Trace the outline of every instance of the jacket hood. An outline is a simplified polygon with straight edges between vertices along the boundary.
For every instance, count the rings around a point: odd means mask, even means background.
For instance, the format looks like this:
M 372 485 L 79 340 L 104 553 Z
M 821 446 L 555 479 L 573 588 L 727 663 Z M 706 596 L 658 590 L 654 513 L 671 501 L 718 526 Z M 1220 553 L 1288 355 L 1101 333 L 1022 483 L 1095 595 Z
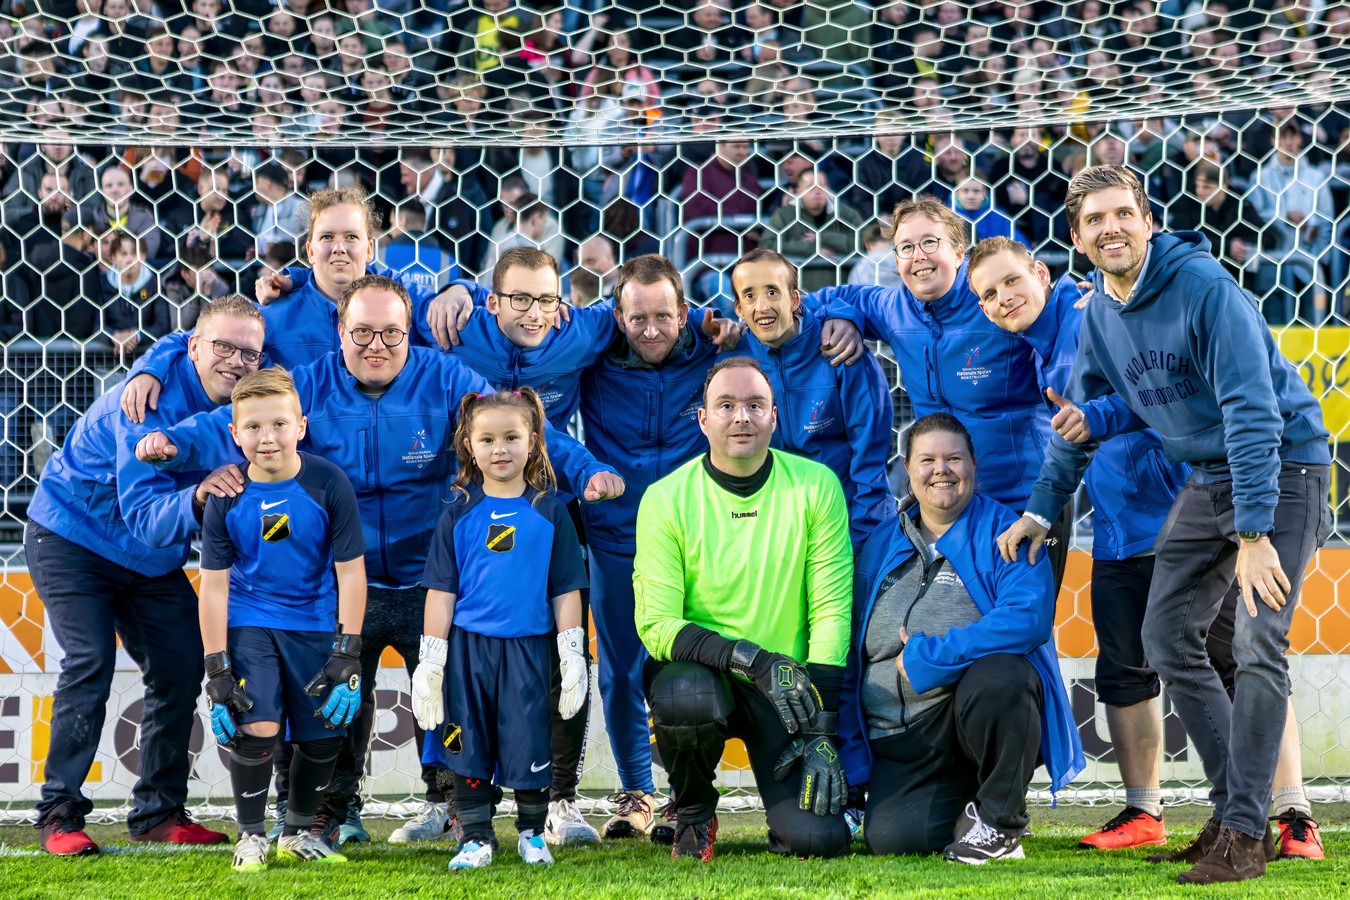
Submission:
M 1129 309 L 1136 309 L 1154 302 L 1172 283 L 1174 277 L 1181 268 L 1195 261 L 1213 261 L 1210 242 L 1202 233 L 1193 231 L 1156 234 L 1149 243 L 1150 253 L 1141 282 L 1137 283 L 1129 304 Z M 1094 287 L 1100 291 L 1105 291 L 1103 274 L 1098 270 L 1094 276 Z

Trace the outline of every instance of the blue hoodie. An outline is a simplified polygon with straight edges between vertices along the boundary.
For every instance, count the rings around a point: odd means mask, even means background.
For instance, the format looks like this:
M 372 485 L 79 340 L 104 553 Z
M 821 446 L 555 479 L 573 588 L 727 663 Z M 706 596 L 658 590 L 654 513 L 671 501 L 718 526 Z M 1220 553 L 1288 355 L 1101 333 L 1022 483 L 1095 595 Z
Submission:
M 418 584 L 423 573 L 429 540 L 449 494 L 458 461 L 452 443 L 461 397 L 471 391 L 492 392 L 488 382 L 451 356 L 430 348 L 412 347 L 404 368 L 384 393 L 373 397 L 362 392 L 337 352 L 292 372 L 309 428 L 301 448 L 337 464 L 348 474 L 358 497 L 366 546 L 366 570 L 371 585 L 400 589 Z M 232 411 L 227 407 L 212 414 L 195 416 L 164 430 L 179 452 L 164 468 L 212 468 L 242 458 L 228 431 Z M 550 427 L 546 429 L 551 458 L 561 478 L 583 486 L 593 475 L 611 468 L 597 463 L 575 439 Z
M 1083 321 L 1079 349 L 1066 396 L 1080 405 L 1116 390 L 1128 408 L 1129 416 L 1106 417 L 1089 410 L 1086 422 L 1096 441 L 1124 430 L 1151 427 L 1160 435 L 1167 458 L 1196 467 L 1192 478 L 1203 484 L 1232 478 L 1236 531 L 1272 531 L 1282 462 L 1330 465 L 1329 434 L 1324 426 L 1320 406 L 1288 360 L 1280 352 L 1253 299 L 1211 255 L 1209 241 L 1197 232 L 1159 233 L 1151 239 L 1148 259 L 1127 305 L 1120 304 L 1106 293 L 1100 273 Z M 1052 519 L 1075 489 L 1095 444 L 1072 445 L 1055 435 L 1028 511 Z
M 1149 429 L 1116 436 L 1102 443 L 1086 472 L 1085 486 L 1094 510 L 1092 557 L 1103 560 L 1121 560 L 1151 550 L 1175 498 L 1189 475 L 1189 467 L 1166 459 L 1159 436 Z M 1067 273 L 1056 283 L 1040 316 L 1020 335 L 1036 352 L 1038 381 L 1043 397 L 1049 387 L 1065 396 L 1078 346 L 1078 339 L 1084 311 L 1074 308 L 1081 295 L 1076 278 Z M 1118 395 L 1113 393 L 1093 404 L 1120 403 Z
M 742 337 L 748 351 L 769 377 L 779 417 L 771 445 L 823 463 L 838 475 L 849 507 L 850 532 L 855 552 L 866 537 L 895 514 L 896 504 L 888 484 L 887 465 L 893 416 L 891 400 L 882 370 L 870 351 L 852 366 L 832 366 L 820 350 L 822 324 L 818 316 L 799 316 L 799 333 L 775 350 L 764 344 L 749 331 Z
M 188 467 L 170 474 L 135 459 L 134 446 L 145 433 L 163 429 L 188 416 L 218 408 L 206 393 L 191 359 L 184 353 L 163 371 L 157 410 L 148 411 L 144 424 L 134 425 L 122 414 L 120 403 L 125 381 L 100 397 L 77 423 L 63 446 L 49 458 L 27 513 L 33 521 L 116 564 L 148 577 L 159 577 L 182 568 L 187 559 L 192 535 L 201 529 L 193 507 L 194 490 L 215 466 Z
M 312 279 L 312 270 L 305 267 L 290 267 L 284 273 L 292 279 L 292 291 L 262 308 L 267 334 L 264 350 L 272 364 L 292 369 L 312 363 L 324 355 L 340 349 L 336 300 L 326 297 Z M 366 274 L 382 275 L 399 282 L 408 290 L 412 303 L 412 333 L 408 339 L 414 346 L 437 347 L 426 319 L 427 308 L 436 293 L 405 274 L 401 274 L 381 265 L 372 263 L 366 267 Z
M 617 331 L 612 304 L 607 301 L 587 307 L 571 309 L 570 320 L 560 320 L 558 328 L 550 328 L 544 340 L 536 348 L 519 348 L 503 332 L 492 314 L 481 308 L 475 309 L 461 334 L 461 344 L 450 347 L 452 353 L 498 388 L 515 390 L 525 384 L 537 391 L 554 428 L 564 429 L 580 403 L 581 372 L 605 354 Z M 477 283 L 455 281 L 470 291 L 476 308 L 485 304 L 490 292 Z
M 915 691 L 922 692 L 957 682 L 973 661 L 997 653 L 1024 655 L 1042 678 L 1044 701 L 1040 753 L 1051 778 L 1052 792 L 1062 790 L 1085 766 L 1079 734 L 1060 671 L 1053 636 L 1055 604 L 1053 578 L 1048 555 L 1042 554 L 1035 565 L 1026 564 L 1024 547 L 1020 558 L 1010 563 L 1002 560 L 995 539 L 1019 518 L 1012 510 L 976 492 L 961 515 L 935 544 L 965 585 L 982 618 L 969 625 L 952 629 L 940 638 L 913 634 L 902 651 L 905 670 Z M 849 784 L 868 782 L 872 758 L 860 689 L 863 647 L 870 617 L 886 576 L 916 553 L 897 518 L 867 539 L 855 563 L 852 640 L 840 702 L 838 738 Z M 909 504 L 899 514 L 917 517 L 918 504 Z
M 865 337 L 890 343 L 917 418 L 937 411 L 956 415 L 971 433 L 978 463 L 978 491 L 1018 510 L 1024 509 L 1039 470 L 1051 432 L 1049 411 L 1039 395 L 1034 357 L 1030 347 L 1015 335 L 1003 331 L 988 320 L 968 285 L 966 264 L 961 263 L 950 291 L 929 303 L 919 302 L 904 285 L 894 288 L 851 285 L 822 289 L 814 298 L 852 305 L 866 317 Z

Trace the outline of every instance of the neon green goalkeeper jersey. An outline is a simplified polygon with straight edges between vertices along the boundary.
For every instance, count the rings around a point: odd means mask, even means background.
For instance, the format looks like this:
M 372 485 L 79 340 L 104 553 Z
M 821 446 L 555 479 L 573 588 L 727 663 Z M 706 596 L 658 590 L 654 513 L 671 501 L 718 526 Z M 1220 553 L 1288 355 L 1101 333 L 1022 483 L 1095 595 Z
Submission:
M 822 464 L 773 449 L 773 465 L 767 482 L 753 495 L 743 498 L 717 485 L 704 469 L 702 456 L 691 461 L 647 489 L 641 501 L 637 522 L 634 579 L 636 628 L 653 658 L 668 661 L 676 635 L 690 622 L 732 639 L 745 639 L 805 663 L 844 666 L 850 645 L 852 558 L 846 502 L 837 476 Z

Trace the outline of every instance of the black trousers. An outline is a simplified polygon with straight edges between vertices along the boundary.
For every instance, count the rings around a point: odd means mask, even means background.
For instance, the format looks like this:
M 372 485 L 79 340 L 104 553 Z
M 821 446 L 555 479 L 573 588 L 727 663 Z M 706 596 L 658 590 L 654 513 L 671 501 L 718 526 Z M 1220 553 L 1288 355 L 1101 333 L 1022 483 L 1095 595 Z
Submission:
M 872 741 L 873 761 L 864 831 L 869 850 L 876 854 L 928 853 L 942 850 L 954 840 L 955 826 L 967 803 L 974 801 L 982 820 L 1010 833 L 1027 826 L 1026 791 L 1038 763 L 1042 730 L 1043 690 L 1041 679 L 1028 660 L 1020 656 L 997 654 L 975 661 L 961 677 L 951 698 L 905 732 Z
M 830 857 L 846 852 L 851 837 L 843 815 L 820 817 L 799 808 L 800 770 L 796 769 L 781 783 L 772 774 L 776 761 L 792 740 L 771 704 L 756 687 L 695 662 L 649 663 L 644 674 L 659 757 L 666 767 L 675 797 L 677 817 L 681 824 L 706 822 L 714 816 L 719 794 L 712 782 L 727 739 L 736 737 L 745 743 L 755 780 L 766 810 L 771 851 L 800 856 Z

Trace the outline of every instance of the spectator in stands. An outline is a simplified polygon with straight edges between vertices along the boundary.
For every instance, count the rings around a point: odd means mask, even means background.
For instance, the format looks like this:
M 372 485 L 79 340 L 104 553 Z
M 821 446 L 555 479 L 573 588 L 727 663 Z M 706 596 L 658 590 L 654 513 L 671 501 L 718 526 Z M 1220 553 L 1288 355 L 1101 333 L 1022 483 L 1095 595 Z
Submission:
M 145 48 L 148 54 L 135 62 L 135 69 L 138 75 L 137 86 L 149 95 L 167 91 L 183 94 L 191 94 L 195 87 L 192 77 L 183 68 L 178 58 L 175 38 L 163 24 L 156 23 L 147 30 Z
M 293 53 L 306 51 L 309 42 L 301 30 L 299 19 L 283 7 L 276 7 L 262 22 L 266 56 L 273 59 L 280 59 Z
M 593 86 L 600 78 L 600 71 L 605 68 L 618 73 L 625 88 L 631 86 L 640 91 L 640 95 L 645 99 L 644 110 L 655 110 L 659 107 L 660 91 L 658 80 L 653 72 L 641 63 L 632 46 L 632 39 L 629 31 L 614 31 L 601 59 L 587 74 L 578 95 L 583 99 L 593 90 Z
M 184 15 L 170 24 L 171 30 L 180 36 L 180 41 L 189 40 L 196 44 L 196 51 L 209 58 L 225 59 L 232 50 L 230 37 L 222 32 L 219 26 L 227 20 L 222 14 L 222 0 L 192 0 L 190 8 Z
M 36 150 L 18 164 L 4 184 L 4 221 L 11 223 L 34 211 L 40 196 L 45 196 L 40 189 L 43 178 L 49 174 L 59 175 L 67 184 L 67 194 L 77 204 L 87 203 L 96 198 L 95 192 L 99 182 L 93 163 L 70 144 L 37 144 Z
M 211 63 L 208 81 L 208 92 L 189 107 L 189 117 L 198 121 L 210 121 L 214 129 L 225 131 L 248 128 L 254 106 L 245 99 L 243 91 L 243 81 L 228 60 L 217 60 Z
M 747 140 L 718 141 L 714 157 L 699 169 L 687 169 L 682 180 L 681 201 L 682 219 L 685 224 L 701 219 L 724 220 L 731 216 L 754 216 L 758 211 L 763 190 L 756 177 L 753 165 L 747 164 L 751 154 L 751 145 Z M 713 227 L 701 232 L 690 232 L 686 252 L 691 259 L 712 254 L 739 256 L 758 245 L 759 235 L 757 226 L 748 228 Z
M 929 180 L 916 190 L 915 194 L 929 194 L 948 204 L 955 188 L 973 174 L 973 160 L 956 133 L 945 133 L 932 136 L 931 144 L 932 173 Z
M 521 196 L 516 203 L 519 209 L 516 219 L 516 230 L 499 241 L 489 246 L 479 280 L 490 291 L 497 262 L 506 251 L 518 247 L 547 250 L 551 246 L 562 244 L 563 239 L 558 227 L 558 222 L 551 214 L 549 206 L 536 196 L 528 193 Z
M 698 74 L 702 74 L 730 67 L 736 52 L 745 42 L 744 34 L 730 22 L 723 0 L 697 0 L 685 26 L 667 34 L 662 42 L 663 50 L 674 51 L 684 66 Z
M 242 261 L 256 258 L 256 239 L 246 224 L 252 220 L 251 210 L 232 197 L 229 173 L 225 167 L 203 168 L 197 182 L 198 201 L 191 221 L 186 223 L 188 231 L 194 231 L 196 241 L 210 244 L 218 260 L 237 265 Z
M 250 100 L 261 111 L 275 116 L 288 126 L 295 117 L 296 113 L 288 95 L 287 78 L 283 73 L 271 71 L 262 75 L 256 80 Z
M 837 265 L 858 251 L 862 217 L 849 206 L 838 201 L 831 191 L 827 178 L 820 169 L 811 168 L 802 172 L 797 178 L 794 202 L 777 209 L 766 226 L 773 240 L 766 235 L 764 242 L 790 258 L 801 268 L 804 289 L 809 291 L 825 285 L 838 283 Z
M 129 172 L 118 164 L 104 169 L 100 177 L 100 190 L 93 201 L 68 212 L 67 219 L 82 225 L 94 233 L 100 235 L 109 230 L 124 231 L 145 240 L 147 254 L 151 259 L 157 256 L 161 238 L 155 219 L 149 210 L 136 201 Z
M 908 135 L 901 133 L 889 134 L 874 134 L 872 147 L 858 157 L 855 165 L 852 187 L 848 194 L 849 203 L 868 220 L 889 216 L 897 203 L 911 196 L 914 188 L 928 180 L 929 166 L 922 153 L 911 145 Z M 893 112 L 876 115 L 873 126 L 879 130 L 887 128 L 897 129 L 902 125 L 903 115 Z
M 177 317 L 173 315 L 161 290 L 158 274 L 149 264 L 144 240 L 125 232 L 114 233 L 111 240 L 113 265 L 104 275 L 102 287 L 105 321 L 113 325 L 112 337 L 114 345 L 123 355 L 130 356 L 140 343 L 143 335 L 148 335 L 147 344 L 172 330 Z
M 261 258 L 266 255 L 269 246 L 274 242 L 287 241 L 293 245 L 305 231 L 308 217 L 308 205 L 306 200 L 292 189 L 293 178 L 281 163 L 271 159 L 253 172 L 255 198 L 252 213 L 252 232 L 256 239 L 255 256 Z
M 954 211 L 969 223 L 969 246 L 988 237 L 1007 237 L 1026 246 L 1026 239 L 1014 226 L 1010 218 L 994 207 L 988 184 L 979 178 L 973 176 L 963 181 L 953 193 L 951 204 Z
M 429 234 L 429 239 L 440 243 L 452 256 L 453 260 L 470 264 L 480 258 L 486 249 L 481 230 L 481 211 L 488 203 L 475 182 L 458 179 L 453 167 L 446 162 L 434 162 L 431 154 L 423 151 L 404 151 L 400 157 L 400 176 L 402 185 L 407 192 L 406 199 L 419 205 L 423 211 L 424 228 Z M 437 154 L 441 160 L 453 161 L 453 150 Z
M 1001 153 L 993 159 L 989 173 L 989 181 L 996 185 L 994 197 L 997 205 L 1009 215 L 1020 232 L 1027 238 L 1029 247 L 1040 247 L 1053 236 L 1068 246 L 1070 241 L 1067 226 L 1059 212 L 1063 207 L 1068 181 L 1052 163 L 1051 152 L 1047 149 L 1041 131 L 1033 128 L 1016 129 L 1011 136 L 1011 153 Z
M 561 183 L 565 178 L 565 174 L 561 169 L 562 156 L 558 148 L 547 143 L 549 115 L 542 110 L 532 109 L 521 114 L 521 123 L 518 134 L 523 144 L 518 153 L 518 167 L 528 189 L 555 210 L 563 204 L 558 202 L 560 196 L 568 196 L 561 188 Z
M 598 227 L 601 196 L 608 173 L 600 167 L 602 146 L 611 142 L 619 135 L 619 124 L 626 118 L 622 100 L 623 83 L 616 71 L 606 68 L 598 68 L 593 73 L 590 92 L 574 104 L 564 134 L 568 149 L 568 161 L 572 171 L 580 178 L 581 196 L 586 208 L 581 231 L 593 231 Z
M 600 280 L 602 296 L 609 296 L 612 292 L 619 269 L 617 262 L 613 243 L 603 236 L 596 234 L 581 243 L 578 249 L 578 266 L 594 275 Z
M 579 268 L 573 270 L 568 278 L 569 288 L 568 302 L 574 307 L 583 308 L 600 300 L 601 288 L 599 279 L 594 273 L 586 269 Z
M 1259 231 L 1263 226 L 1258 214 L 1249 201 L 1231 190 L 1220 167 L 1205 159 L 1191 168 L 1187 190 L 1174 196 L 1168 206 L 1169 224 L 1172 230 L 1197 230 L 1209 239 L 1213 253 L 1233 276 L 1246 286 L 1251 287 L 1250 274 L 1258 259 Z
M 657 250 L 655 215 L 661 184 L 661 174 L 674 154 L 673 145 L 658 143 L 663 133 L 660 120 L 652 118 L 645 106 L 646 98 L 630 86 L 625 88 L 624 100 L 632 135 L 645 143 L 606 147 L 601 163 L 610 171 L 602 195 L 602 230 L 618 242 L 626 256 L 641 255 Z
M 172 265 L 161 280 L 161 291 L 167 303 L 172 318 L 170 331 L 191 331 L 204 304 L 229 294 L 227 283 L 212 268 L 213 259 L 206 245 L 179 240 L 175 255 L 176 265 Z M 292 255 L 295 244 L 291 244 Z
M 376 243 L 376 262 L 392 270 L 400 278 L 409 279 L 434 291 L 440 290 L 459 277 L 458 266 L 446 247 L 437 240 L 437 236 L 426 232 L 426 214 L 423 206 L 414 200 L 400 205 L 394 214 L 394 224 Z
M 903 284 L 895 265 L 894 248 L 891 242 L 883 235 L 880 221 L 865 225 L 863 232 L 863 245 L 864 255 L 850 270 L 847 280 L 848 284 L 877 285 L 888 287 L 896 287 Z
M 1288 118 L 1276 130 L 1275 153 L 1258 165 L 1250 199 L 1265 226 L 1256 278 L 1260 296 L 1275 288 L 1275 297 L 1267 297 L 1262 309 L 1271 323 L 1284 323 L 1297 315 L 1306 323 L 1319 324 L 1329 312 L 1329 292 L 1321 261 L 1330 244 L 1335 213 L 1326 169 L 1311 164 L 1302 153 L 1305 138 L 1297 121 Z M 1296 301 L 1283 293 L 1293 290 Z

